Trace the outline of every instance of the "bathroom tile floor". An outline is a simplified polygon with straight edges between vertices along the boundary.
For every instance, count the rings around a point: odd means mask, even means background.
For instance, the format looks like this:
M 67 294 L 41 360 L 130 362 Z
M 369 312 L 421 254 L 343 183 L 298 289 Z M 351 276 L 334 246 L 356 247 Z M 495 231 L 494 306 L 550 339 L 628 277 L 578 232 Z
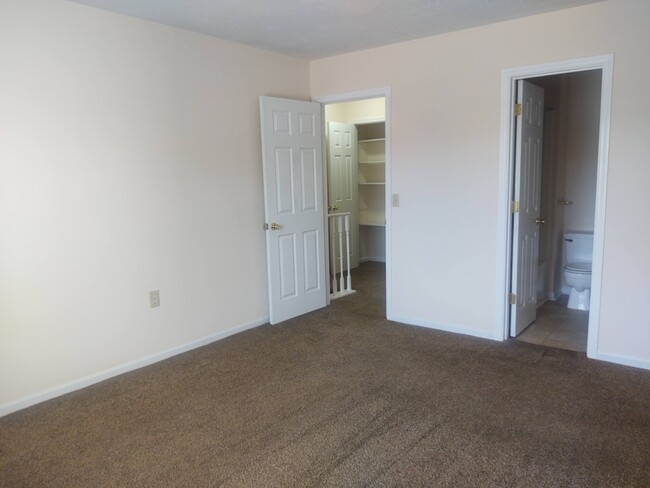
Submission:
M 546 302 L 537 309 L 537 319 L 516 338 L 520 341 L 586 353 L 589 311 L 567 309 L 566 305 L 568 300 L 568 295 L 562 295 L 558 300 Z

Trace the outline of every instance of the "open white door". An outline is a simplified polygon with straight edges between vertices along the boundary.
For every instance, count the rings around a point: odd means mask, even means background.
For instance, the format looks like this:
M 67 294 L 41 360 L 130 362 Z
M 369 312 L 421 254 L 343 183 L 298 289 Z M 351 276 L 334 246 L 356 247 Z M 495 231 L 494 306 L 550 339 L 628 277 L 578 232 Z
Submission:
M 544 90 L 524 80 L 519 80 L 517 88 L 517 102 L 520 112 L 516 121 L 515 174 L 514 203 L 512 282 L 512 293 L 515 299 L 511 307 L 511 319 L 510 328 L 511 336 L 517 336 L 536 319 L 537 293 L 536 289 L 539 249 L 539 226 L 542 222 L 540 215 L 543 133 L 544 99 Z
M 274 324 L 325 306 L 327 298 L 327 272 L 325 266 L 325 248 L 321 120 L 321 105 L 316 103 L 260 96 L 261 127 L 265 200 L 266 233 L 270 323 Z
M 329 204 L 328 209 L 330 213 L 350 212 L 350 267 L 355 268 L 359 266 L 358 239 L 358 214 L 357 210 L 358 190 L 358 169 L 356 149 L 356 127 L 352 124 L 328 122 L 328 182 Z

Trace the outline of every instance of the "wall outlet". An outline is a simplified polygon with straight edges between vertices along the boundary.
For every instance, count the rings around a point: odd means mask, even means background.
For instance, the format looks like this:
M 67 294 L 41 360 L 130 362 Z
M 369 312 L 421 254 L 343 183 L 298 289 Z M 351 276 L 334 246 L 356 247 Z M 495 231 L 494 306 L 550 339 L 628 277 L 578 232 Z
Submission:
M 149 296 L 150 308 L 152 308 L 160 306 L 160 294 L 159 290 L 153 290 L 149 291 Z
M 399 194 L 392 194 L 392 206 L 395 207 L 399 207 L 400 203 Z

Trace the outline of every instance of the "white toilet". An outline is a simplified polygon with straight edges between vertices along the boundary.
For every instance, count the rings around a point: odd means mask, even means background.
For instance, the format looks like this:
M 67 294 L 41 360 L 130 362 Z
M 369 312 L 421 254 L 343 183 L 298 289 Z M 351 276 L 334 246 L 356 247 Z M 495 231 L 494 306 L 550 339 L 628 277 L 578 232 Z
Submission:
M 590 302 L 591 276 L 592 268 L 593 246 L 593 233 L 579 232 L 567 232 L 564 237 L 566 265 L 563 267 L 565 283 L 570 287 L 569 301 L 567 307 L 571 309 L 583 310 L 588 311 Z

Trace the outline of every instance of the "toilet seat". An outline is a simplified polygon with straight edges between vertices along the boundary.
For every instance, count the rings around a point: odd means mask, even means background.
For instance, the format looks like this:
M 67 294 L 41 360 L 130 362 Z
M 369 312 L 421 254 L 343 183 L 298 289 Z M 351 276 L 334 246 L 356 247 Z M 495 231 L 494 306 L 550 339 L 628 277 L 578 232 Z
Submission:
M 592 263 L 588 262 L 576 262 L 574 263 L 568 263 L 564 266 L 564 270 L 569 271 L 573 273 L 580 274 L 591 274 L 592 270 Z

